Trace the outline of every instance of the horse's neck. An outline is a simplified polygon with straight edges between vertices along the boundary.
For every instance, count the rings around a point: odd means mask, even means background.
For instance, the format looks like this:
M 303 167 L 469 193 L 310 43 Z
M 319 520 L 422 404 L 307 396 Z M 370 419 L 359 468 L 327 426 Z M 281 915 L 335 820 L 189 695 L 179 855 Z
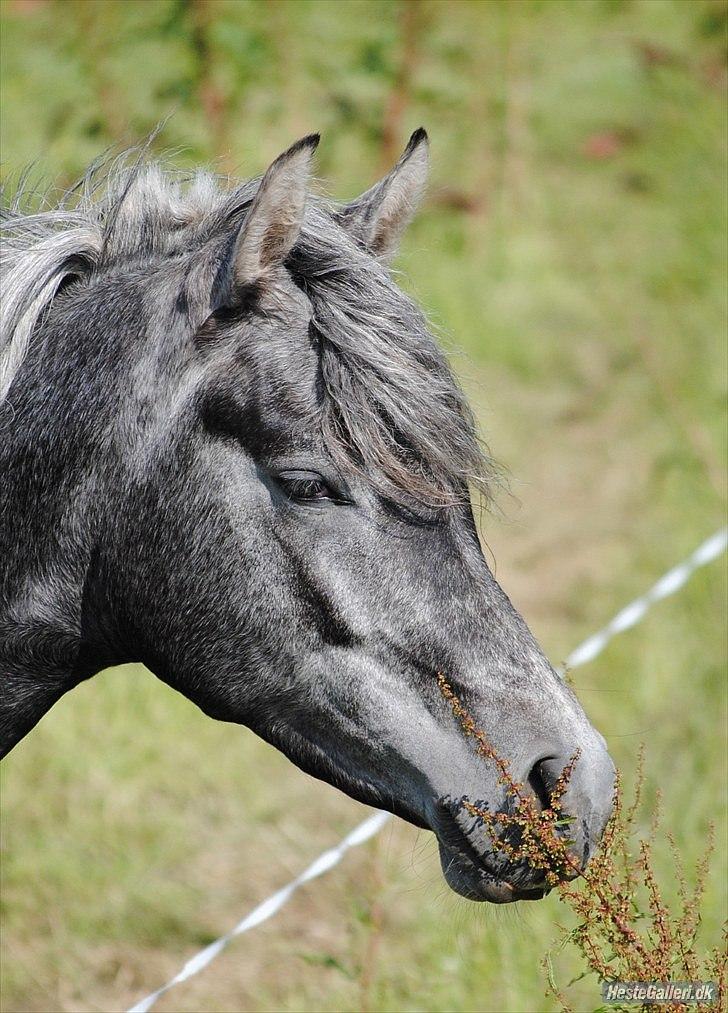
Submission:
M 101 515 L 113 529 L 112 509 L 105 499 L 103 467 L 112 467 L 107 434 L 118 412 L 112 393 L 126 388 L 121 377 L 127 361 L 106 332 L 101 342 L 92 295 L 77 297 L 90 300 L 88 306 L 67 306 L 45 320 L 37 331 L 4 405 L 0 405 L 0 756 L 25 734 L 63 693 L 111 662 L 103 652 L 92 653 L 88 642 L 98 642 L 98 591 L 91 589 L 94 555 L 100 541 Z M 68 371 L 74 367 L 74 383 L 69 383 Z
M 6 755 L 40 720 L 60 697 L 71 687 L 72 683 L 66 684 L 55 682 L 46 683 L 39 681 L 35 672 L 17 669 L 11 673 L 3 672 L 0 696 L 0 759 Z
M 53 567 L 48 561 L 34 559 L 31 545 L 27 545 L 29 561 L 33 560 L 33 573 L 25 572 L 16 564 L 9 578 L 7 574 L 0 600 L 0 757 L 13 747 L 40 719 L 59 697 L 79 681 L 75 674 L 81 642 L 79 597 L 70 574 L 53 576 Z
M 70 502 L 72 496 L 54 471 L 54 463 L 28 453 L 28 447 L 12 443 L 12 435 L 0 453 L 0 467 L 5 477 L 0 495 L 0 556 L 3 560 L 0 575 L 0 756 L 4 755 L 34 726 L 59 697 L 79 681 L 77 672 L 80 647 L 83 587 L 88 558 L 86 527 L 82 502 Z
M 77 673 L 81 639 L 82 584 L 78 572 L 83 563 L 81 559 L 74 560 L 72 567 L 67 567 L 68 557 L 52 560 L 45 552 L 35 553 L 33 544 L 26 543 L 27 563 L 24 567 L 17 553 L 13 553 L 12 570 L 4 575 L 3 588 L 0 598 L 0 757 L 4 754 L 34 726 L 59 697 L 79 681 Z M 0 539 L 6 545 L 7 530 L 3 530 Z

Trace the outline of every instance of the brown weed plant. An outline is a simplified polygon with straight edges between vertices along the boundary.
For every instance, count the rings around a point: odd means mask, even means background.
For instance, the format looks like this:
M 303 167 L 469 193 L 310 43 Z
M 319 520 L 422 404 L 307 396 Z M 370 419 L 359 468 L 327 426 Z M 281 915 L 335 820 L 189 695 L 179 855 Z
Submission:
M 624 809 L 619 772 L 616 777 L 613 809 L 598 850 L 585 869 L 571 851 L 568 830 L 571 818 L 562 813 L 562 802 L 579 755 L 572 756 L 549 795 L 551 804 L 543 809 L 529 790 L 511 775 L 508 762 L 499 755 L 453 691 L 443 674 L 438 672 L 438 685 L 466 736 L 474 740 L 478 755 L 494 764 L 510 804 L 508 812 L 485 810 L 465 800 L 462 806 L 488 828 L 494 851 L 514 863 L 525 863 L 543 874 L 546 882 L 577 917 L 578 923 L 565 937 L 560 945 L 575 944 L 586 966 L 583 976 L 594 972 L 601 981 L 716 981 L 719 992 L 718 1006 L 689 1006 L 679 1003 L 643 1006 L 647 1010 L 725 1009 L 728 954 L 724 946 L 699 955 L 696 939 L 700 923 L 700 909 L 714 843 L 712 825 L 703 856 L 697 867 L 694 887 L 690 890 L 673 836 L 665 834 L 672 852 L 681 908 L 675 913 L 667 905 L 654 872 L 652 850 L 659 823 L 659 799 L 648 838 L 640 840 L 636 852 L 631 848 L 643 785 L 643 757 L 640 753 L 633 803 Z M 555 980 L 549 954 L 544 960 L 548 981 L 548 990 L 568 1013 L 572 1008 Z M 613 1009 L 636 1009 L 632 1006 L 609 1006 Z

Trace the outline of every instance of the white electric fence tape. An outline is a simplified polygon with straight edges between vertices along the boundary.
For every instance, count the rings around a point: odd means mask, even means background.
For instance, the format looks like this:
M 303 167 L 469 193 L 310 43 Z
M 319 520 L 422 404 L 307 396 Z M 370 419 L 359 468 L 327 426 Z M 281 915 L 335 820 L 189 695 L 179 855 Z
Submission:
M 132 1007 L 129 1013 L 146 1013 L 161 996 L 171 988 L 195 975 L 205 967 L 237 936 L 255 927 L 272 917 L 290 898 L 301 885 L 324 874 L 340 862 L 347 850 L 363 843 L 378 833 L 392 816 L 386 812 L 376 812 L 353 830 L 335 847 L 322 853 L 308 868 L 295 879 L 259 904 L 232 929 L 189 959 L 175 977 Z
M 724 528 L 703 542 L 687 559 L 664 574 L 647 592 L 624 607 L 603 629 L 586 639 L 565 659 L 563 669 L 567 671 L 588 663 L 601 653 L 614 636 L 627 630 L 641 621 L 651 606 L 660 600 L 673 594 L 685 584 L 695 570 L 714 560 L 723 553 L 728 545 L 728 528 Z
M 349 849 L 365 842 L 378 833 L 392 817 L 388 812 L 376 812 L 355 828 L 336 846 L 324 852 L 299 876 L 260 903 L 231 930 L 190 958 L 179 972 L 165 984 L 133 1006 L 127 1013 L 146 1013 L 164 993 L 202 971 L 236 937 L 263 923 L 279 911 L 299 887 L 331 870 L 339 863 Z M 604 628 L 581 643 L 565 660 L 564 669 L 568 670 L 585 664 L 600 654 L 613 637 L 638 623 L 654 603 L 674 593 L 683 586 L 695 570 L 715 559 L 725 551 L 728 544 L 728 527 L 719 531 L 704 542 L 684 561 L 663 575 L 649 591 L 626 606 Z

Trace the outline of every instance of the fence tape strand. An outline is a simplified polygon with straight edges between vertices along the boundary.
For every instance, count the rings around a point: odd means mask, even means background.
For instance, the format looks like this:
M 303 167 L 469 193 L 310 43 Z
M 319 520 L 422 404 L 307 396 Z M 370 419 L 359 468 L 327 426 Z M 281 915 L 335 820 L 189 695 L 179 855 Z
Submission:
M 259 904 L 232 929 L 189 959 L 178 973 L 165 984 L 132 1007 L 128 1013 L 146 1013 L 162 995 L 174 986 L 188 979 L 202 970 L 237 936 L 255 927 L 272 917 L 290 898 L 301 885 L 324 874 L 338 864 L 349 849 L 363 843 L 378 833 L 392 816 L 386 812 L 376 812 L 354 828 L 337 846 L 318 856 L 311 865 L 295 879 Z
M 599 654 L 616 635 L 625 631 L 640 622 L 653 604 L 679 590 L 696 570 L 717 558 L 725 551 L 728 544 L 728 528 L 723 528 L 707 539 L 685 560 L 667 572 L 643 595 L 622 608 L 605 627 L 585 640 L 568 655 L 564 662 L 562 673 L 590 662 Z
M 299 887 L 331 870 L 340 862 L 348 850 L 362 844 L 377 834 L 391 818 L 391 813 L 378 811 L 367 818 L 340 841 L 338 845 L 322 853 L 300 875 L 259 904 L 231 930 L 191 957 L 173 978 L 129 1009 L 128 1013 L 147 1013 L 161 996 L 172 988 L 197 974 L 212 962 L 236 937 L 267 921 L 284 906 Z M 565 660 L 562 672 L 588 663 L 601 653 L 614 637 L 640 622 L 652 605 L 679 590 L 696 570 L 719 557 L 728 548 L 728 528 L 724 528 L 706 540 L 684 561 L 667 572 L 643 595 L 622 608 L 605 627 L 581 643 Z

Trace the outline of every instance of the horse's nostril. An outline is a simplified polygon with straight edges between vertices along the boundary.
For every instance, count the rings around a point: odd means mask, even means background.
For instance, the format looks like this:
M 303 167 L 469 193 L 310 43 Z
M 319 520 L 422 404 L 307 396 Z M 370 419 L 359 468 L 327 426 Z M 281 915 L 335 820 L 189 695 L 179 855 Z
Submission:
M 546 760 L 539 760 L 532 768 L 527 778 L 527 782 L 534 794 L 542 809 L 546 809 L 550 807 L 551 801 L 551 793 L 553 790 L 555 782 L 546 765 Z
M 612 808 L 614 781 L 614 768 L 607 752 L 600 747 L 582 749 L 574 760 L 574 753 L 543 757 L 533 765 L 527 779 L 528 784 L 538 802 L 543 809 L 552 807 L 555 791 L 559 797 L 559 805 L 563 816 L 568 818 L 568 836 L 572 843 L 571 850 L 584 867 L 598 843 Z

